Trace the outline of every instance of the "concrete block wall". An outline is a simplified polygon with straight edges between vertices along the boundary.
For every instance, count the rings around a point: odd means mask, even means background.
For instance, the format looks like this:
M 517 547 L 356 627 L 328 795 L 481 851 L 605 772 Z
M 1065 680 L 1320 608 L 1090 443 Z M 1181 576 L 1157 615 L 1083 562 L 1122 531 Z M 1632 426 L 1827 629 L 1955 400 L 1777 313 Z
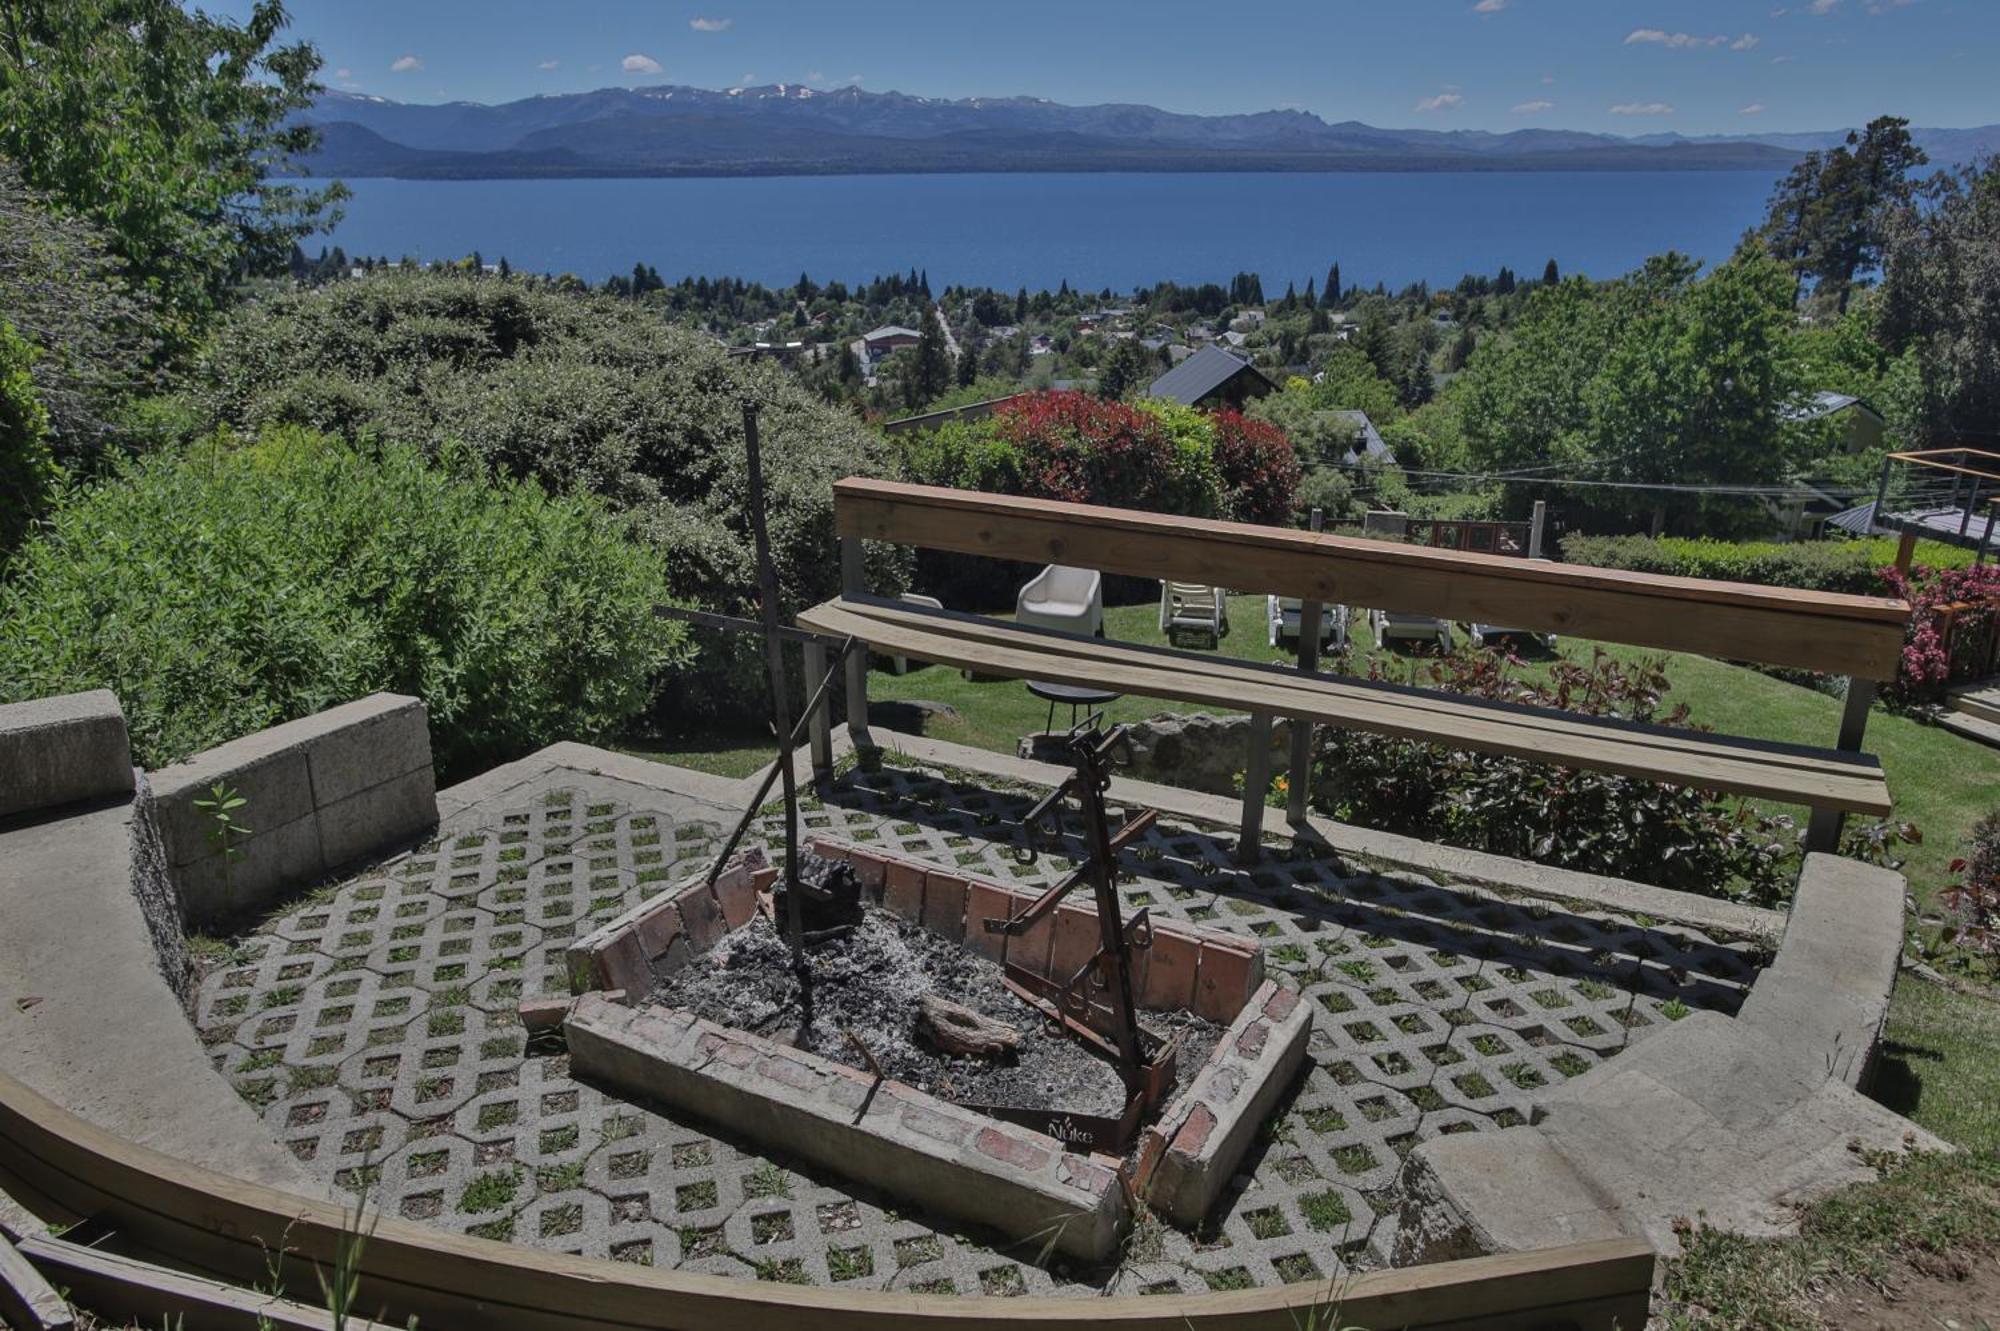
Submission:
M 1115 1253 L 1127 1219 L 1123 1188 L 1109 1161 L 1071 1152 L 1050 1136 L 984 1115 L 823 1057 L 697 1018 L 686 1010 L 626 1006 L 599 992 L 576 997 L 563 1021 L 573 1070 L 733 1130 L 937 1211 L 993 1227 L 1030 1248 L 1043 1244 L 1086 1261 L 1101 1261 Z
M 207 922 L 265 907 L 287 890 L 425 834 L 438 820 L 427 717 L 421 701 L 401 695 L 380 693 L 237 739 L 149 775 L 169 863 L 189 922 Z M 233 788 L 248 802 L 234 816 L 251 834 L 233 843 L 239 853 L 227 862 L 208 832 L 212 821 L 195 807 L 219 782 Z
M 96 690 L 0 706 L 0 818 L 102 798 L 130 796 L 136 788 L 126 725 L 118 699 L 110 690 Z

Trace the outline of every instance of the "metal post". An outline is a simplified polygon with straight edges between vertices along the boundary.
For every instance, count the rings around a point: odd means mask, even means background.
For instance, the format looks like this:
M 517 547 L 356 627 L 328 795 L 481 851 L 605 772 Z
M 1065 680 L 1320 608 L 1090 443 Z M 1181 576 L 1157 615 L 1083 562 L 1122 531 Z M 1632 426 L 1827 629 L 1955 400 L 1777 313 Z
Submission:
M 1547 507 L 1546 501 L 1538 499 L 1533 502 L 1530 523 L 1530 533 L 1527 553 L 1530 559 L 1541 559 L 1545 534 Z
M 1871 707 L 1877 692 L 1876 681 L 1849 676 L 1837 745 L 1841 751 L 1860 752 Z M 1815 809 L 1810 817 L 1806 845 L 1808 852 L 1833 852 L 1837 850 L 1845 815 L 1838 810 Z
M 1975 477 L 1971 482 L 1970 493 L 1960 525 L 1959 536 L 1962 541 L 1966 536 L 1972 514 L 1978 503 L 1980 490 L 1979 478 Z
M 1311 720 L 1296 716 L 1291 718 L 1292 727 L 1289 760 L 1288 820 L 1295 829 L 1307 821 L 1307 798 L 1311 768 L 1314 728 Z M 1322 631 L 1323 604 L 1315 600 L 1308 600 L 1301 603 L 1299 629 L 1298 670 L 1309 676 L 1317 670 Z M 1323 529 L 1324 513 L 1322 508 L 1314 507 L 1310 514 L 1309 529 L 1317 533 Z
M 761 607 L 775 731 L 781 746 L 778 760 L 782 790 L 785 825 L 784 871 L 787 905 L 787 929 L 794 972 L 801 984 L 802 1027 L 810 1028 L 812 1007 L 802 942 L 801 897 L 798 873 L 798 815 L 787 680 L 779 631 L 779 587 L 768 540 L 756 403 L 744 402 L 743 409 L 746 449 L 749 511 L 757 561 Z
M 850 743 L 857 749 L 872 746 L 868 726 L 868 708 L 867 687 L 869 656 L 866 643 L 860 643 L 849 656 L 846 665 L 847 716 Z M 865 596 L 868 591 L 862 540 L 856 536 L 840 537 L 840 560 L 843 597 Z
M 1260 853 L 1262 823 L 1270 778 L 1270 749 L 1272 718 L 1270 712 L 1254 711 L 1250 715 L 1248 749 L 1244 782 L 1244 802 L 1241 833 L 1237 850 L 1237 861 L 1246 864 L 1256 863 Z
M 816 781 L 830 777 L 833 768 L 830 708 L 815 708 L 810 719 L 811 762 Z M 823 644 L 813 642 L 805 645 L 802 651 L 806 690 L 809 696 L 816 695 L 824 686 L 828 671 L 827 650 Z
M 1893 459 L 1884 457 L 1878 480 L 1878 487 L 1873 507 L 1869 516 L 1870 534 L 1877 525 L 1887 525 L 1882 522 L 1887 487 Z

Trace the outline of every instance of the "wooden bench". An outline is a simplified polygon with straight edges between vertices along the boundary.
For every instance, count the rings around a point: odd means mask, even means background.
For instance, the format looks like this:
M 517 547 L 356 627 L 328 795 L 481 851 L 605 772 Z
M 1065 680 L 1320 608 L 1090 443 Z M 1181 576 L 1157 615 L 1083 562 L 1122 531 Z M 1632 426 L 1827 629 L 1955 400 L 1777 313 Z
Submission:
M 1289 813 L 1295 825 L 1304 820 L 1313 724 L 1332 726 L 1810 807 L 1809 847 L 1832 849 L 1844 814 L 1886 815 L 1892 805 L 1878 760 L 1859 752 L 1876 683 L 1895 674 L 1910 607 L 1903 601 L 1562 565 L 1282 529 L 848 477 L 835 485 L 835 517 L 842 551 L 843 595 L 801 614 L 800 627 L 836 639 L 852 638 L 880 651 L 996 675 L 1051 679 L 1248 712 L 1253 722 L 1247 757 L 1241 851 L 1255 856 L 1269 781 L 1269 726 L 1274 716 L 1295 718 Z M 1319 612 L 1328 603 L 1386 608 L 1849 676 L 1836 748 L 1770 742 L 1597 717 L 1315 673 Z M 1028 562 L 1059 562 L 1119 574 L 1200 582 L 1303 600 L 1299 668 L 1084 637 L 873 596 L 864 583 L 861 543 L 870 540 Z M 866 652 L 847 655 L 848 725 L 857 742 L 866 741 Z M 831 767 L 830 716 L 822 710 L 812 738 L 815 769 Z M 809 687 L 825 676 L 826 648 L 807 648 Z

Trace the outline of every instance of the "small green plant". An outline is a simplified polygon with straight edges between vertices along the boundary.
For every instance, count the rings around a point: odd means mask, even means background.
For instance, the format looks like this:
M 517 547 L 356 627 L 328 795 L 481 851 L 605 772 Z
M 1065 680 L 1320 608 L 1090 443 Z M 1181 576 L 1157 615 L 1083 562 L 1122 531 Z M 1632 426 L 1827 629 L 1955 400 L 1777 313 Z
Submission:
M 242 857 L 240 842 L 252 835 L 252 830 L 237 821 L 238 812 L 248 806 L 248 800 L 237 790 L 222 781 L 211 786 L 208 796 L 194 799 L 193 806 L 203 821 L 204 837 L 221 861 L 225 898 L 233 895 L 233 863 Z

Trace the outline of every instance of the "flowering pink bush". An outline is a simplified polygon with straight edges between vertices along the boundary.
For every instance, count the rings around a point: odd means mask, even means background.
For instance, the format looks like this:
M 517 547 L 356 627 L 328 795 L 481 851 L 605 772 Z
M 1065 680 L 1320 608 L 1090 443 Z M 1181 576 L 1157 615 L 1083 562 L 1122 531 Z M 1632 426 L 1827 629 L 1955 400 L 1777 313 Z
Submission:
M 1890 566 L 1879 571 L 1887 593 L 1907 599 L 1913 608 L 1898 678 L 1889 691 L 1891 699 L 1906 705 L 1939 701 L 1954 675 L 1954 663 L 1942 630 L 1941 607 L 1958 602 L 1981 602 L 2000 597 L 2000 566 L 1988 564 L 1952 569 L 1914 566 L 1907 575 Z M 1990 625 L 1993 610 L 1984 608 L 1959 613 L 1957 628 L 1959 636 L 1982 634 Z

